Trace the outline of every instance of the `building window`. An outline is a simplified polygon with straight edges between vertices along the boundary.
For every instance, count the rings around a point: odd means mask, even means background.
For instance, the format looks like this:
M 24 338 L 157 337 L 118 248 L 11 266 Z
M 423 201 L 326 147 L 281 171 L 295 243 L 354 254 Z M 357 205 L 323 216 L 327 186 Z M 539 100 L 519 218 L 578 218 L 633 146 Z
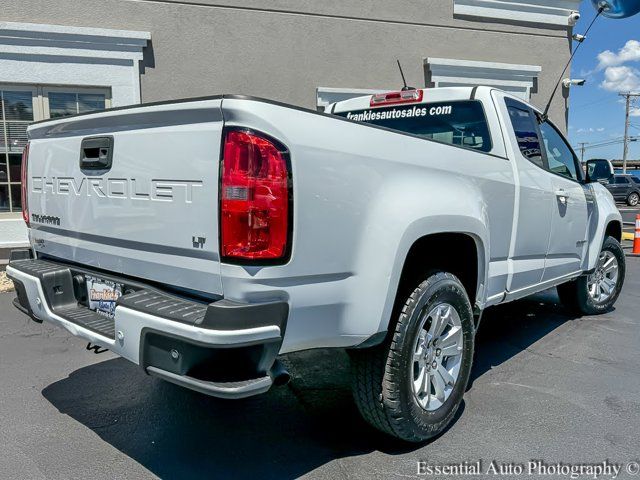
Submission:
M 72 89 L 64 87 L 46 87 L 42 89 L 43 107 L 46 118 L 58 118 L 71 115 L 105 109 L 111 106 L 110 101 L 110 96 L 108 90 L 102 89 Z
M 433 87 L 472 86 L 481 85 L 493 87 L 506 91 L 526 101 L 530 101 L 531 93 L 537 89 L 537 78 L 541 71 L 541 66 L 464 60 L 439 58 L 426 58 L 424 62 L 427 79 L 427 85 Z
M 19 212 L 21 208 L 21 162 L 22 152 L 27 141 L 27 128 L 32 122 L 50 118 L 58 118 L 79 113 L 101 110 L 110 107 L 110 89 L 37 86 L 0 86 L 0 212 Z

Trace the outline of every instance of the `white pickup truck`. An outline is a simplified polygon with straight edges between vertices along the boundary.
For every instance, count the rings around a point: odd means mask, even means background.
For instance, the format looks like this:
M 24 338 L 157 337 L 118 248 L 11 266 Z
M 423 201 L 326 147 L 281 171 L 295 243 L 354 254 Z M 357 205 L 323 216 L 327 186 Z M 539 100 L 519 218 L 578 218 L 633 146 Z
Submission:
M 235 398 L 258 394 L 288 379 L 278 355 L 313 348 L 346 348 L 351 354 L 355 400 L 365 419 L 382 431 L 408 441 L 422 441 L 444 430 L 461 402 L 472 366 L 474 337 L 483 310 L 557 285 L 563 303 L 588 315 L 607 311 L 615 302 L 624 281 L 625 259 L 620 246 L 621 217 L 608 190 L 588 175 L 603 168 L 583 169 L 562 134 L 536 108 L 507 93 L 486 87 L 408 90 L 358 98 L 338 103 L 321 113 L 261 99 L 230 95 L 143 105 L 44 121 L 31 126 L 23 161 L 23 206 L 32 248 L 14 251 L 7 271 L 17 287 L 16 306 L 36 321 L 52 322 L 139 365 L 147 373 L 212 396 Z

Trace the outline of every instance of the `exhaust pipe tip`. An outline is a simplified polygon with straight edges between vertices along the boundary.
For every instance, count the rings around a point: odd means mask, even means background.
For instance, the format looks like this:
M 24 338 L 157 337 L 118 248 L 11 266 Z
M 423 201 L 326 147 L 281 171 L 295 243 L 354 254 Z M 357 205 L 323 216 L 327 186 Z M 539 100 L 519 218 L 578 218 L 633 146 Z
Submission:
M 269 373 L 269 374 L 272 379 L 274 386 L 283 386 L 289 383 L 290 379 L 290 375 L 282 363 L 277 359 L 276 359 Z

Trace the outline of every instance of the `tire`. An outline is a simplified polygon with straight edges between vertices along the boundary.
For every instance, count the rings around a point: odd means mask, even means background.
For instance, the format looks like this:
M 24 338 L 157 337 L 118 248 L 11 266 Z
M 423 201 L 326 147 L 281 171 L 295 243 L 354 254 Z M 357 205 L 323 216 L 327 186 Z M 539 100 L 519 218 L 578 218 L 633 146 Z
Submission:
M 441 433 L 453 419 L 462 400 L 472 367 L 475 332 L 471 305 L 462 283 L 451 273 L 439 272 L 430 276 L 416 287 L 406 300 L 393 330 L 383 344 L 372 348 L 351 351 L 353 390 L 354 399 L 364 419 L 381 431 L 408 442 L 423 442 Z M 414 380 L 417 375 L 427 385 L 429 393 L 420 397 L 415 393 Z M 457 373 L 453 386 L 441 382 L 445 377 L 439 373 L 442 367 L 450 373 L 449 381 Z M 427 330 L 437 333 L 438 324 L 446 323 L 440 337 L 435 335 L 436 343 L 432 344 Z M 422 352 L 416 355 L 423 360 L 415 360 L 414 354 L 418 348 Z M 443 340 L 442 349 L 436 348 L 439 340 Z M 444 355 L 446 350 L 457 353 L 450 356 Z M 457 339 L 455 349 L 451 345 L 453 337 Z M 444 390 L 448 392 L 438 396 L 435 392 Z M 427 376 L 421 376 L 419 372 L 427 372 Z M 430 369 L 437 363 L 437 369 Z M 441 387 L 436 391 L 436 383 Z M 428 402 L 422 405 L 418 402 Z
M 603 244 L 595 272 L 589 275 L 584 275 L 573 281 L 564 284 L 557 287 L 559 297 L 561 301 L 569 310 L 588 315 L 595 315 L 605 313 L 611 310 L 621 292 L 624 281 L 626 267 L 624 253 L 620 244 L 615 238 L 607 236 Z M 611 292 L 604 296 L 597 283 L 598 276 L 604 272 L 609 281 L 604 283 L 612 286 Z M 611 267 L 603 268 L 612 258 L 616 260 L 611 262 L 617 264 L 617 274 L 614 280 L 611 276 L 611 272 L 603 271 Z
M 640 201 L 640 196 L 637 192 L 633 192 L 627 197 L 626 201 L 629 206 L 637 206 Z

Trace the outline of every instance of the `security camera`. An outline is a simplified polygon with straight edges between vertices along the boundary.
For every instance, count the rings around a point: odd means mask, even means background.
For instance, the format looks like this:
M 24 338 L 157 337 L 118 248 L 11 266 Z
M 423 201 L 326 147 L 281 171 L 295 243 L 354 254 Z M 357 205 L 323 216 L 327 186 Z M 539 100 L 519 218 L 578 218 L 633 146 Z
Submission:
M 577 33 L 572 36 L 573 40 L 579 43 L 582 43 L 586 38 L 586 36 L 581 34 L 577 34 Z
M 578 21 L 581 17 L 580 13 L 576 11 L 574 11 L 570 13 L 568 20 L 569 26 L 575 26 Z
M 569 88 L 573 86 L 581 86 L 585 85 L 586 81 L 586 79 L 574 79 L 566 78 L 562 80 L 562 83 L 565 88 Z

